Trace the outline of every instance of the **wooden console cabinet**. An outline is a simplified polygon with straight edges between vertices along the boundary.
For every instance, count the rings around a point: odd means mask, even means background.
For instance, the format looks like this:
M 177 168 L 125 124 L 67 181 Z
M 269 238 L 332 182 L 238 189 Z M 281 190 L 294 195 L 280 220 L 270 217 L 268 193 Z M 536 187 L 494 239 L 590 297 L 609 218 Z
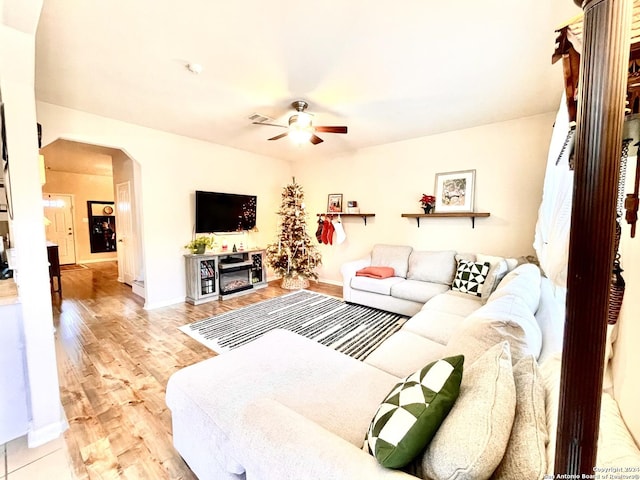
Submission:
M 223 300 L 250 293 L 255 289 L 266 287 L 267 280 L 264 250 L 247 250 L 249 251 L 208 253 L 202 254 L 185 254 L 186 280 L 186 302 L 196 305 L 219 299 Z

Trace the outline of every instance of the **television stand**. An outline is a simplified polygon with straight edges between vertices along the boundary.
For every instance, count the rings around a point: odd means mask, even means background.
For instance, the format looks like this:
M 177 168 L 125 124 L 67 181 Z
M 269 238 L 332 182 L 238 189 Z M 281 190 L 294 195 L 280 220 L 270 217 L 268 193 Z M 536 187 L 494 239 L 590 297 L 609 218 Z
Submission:
M 215 300 L 225 300 L 250 293 L 255 289 L 267 287 L 267 280 L 265 260 L 265 250 L 257 249 L 237 252 L 222 252 L 199 254 L 185 254 L 187 289 L 186 302 L 197 305 Z

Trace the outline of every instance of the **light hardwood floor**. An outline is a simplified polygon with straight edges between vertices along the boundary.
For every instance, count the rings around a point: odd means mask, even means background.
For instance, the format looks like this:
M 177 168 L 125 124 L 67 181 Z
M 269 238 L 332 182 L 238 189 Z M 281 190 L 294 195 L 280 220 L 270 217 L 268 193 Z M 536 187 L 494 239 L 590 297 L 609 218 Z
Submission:
M 117 266 L 115 262 L 91 264 L 87 269 L 62 271 L 63 297 L 53 296 L 54 323 L 56 327 L 56 343 L 62 403 L 70 426 L 65 438 L 76 479 L 196 479 L 172 445 L 171 416 L 164 400 L 166 383 L 170 375 L 181 368 L 213 356 L 213 352 L 178 330 L 181 325 L 289 292 L 273 282 L 266 288 L 245 296 L 222 302 L 216 301 L 198 306 L 184 304 L 148 311 L 143 310 L 143 301 L 131 292 L 131 288 L 117 282 Z M 341 297 L 341 287 L 312 282 L 310 289 Z

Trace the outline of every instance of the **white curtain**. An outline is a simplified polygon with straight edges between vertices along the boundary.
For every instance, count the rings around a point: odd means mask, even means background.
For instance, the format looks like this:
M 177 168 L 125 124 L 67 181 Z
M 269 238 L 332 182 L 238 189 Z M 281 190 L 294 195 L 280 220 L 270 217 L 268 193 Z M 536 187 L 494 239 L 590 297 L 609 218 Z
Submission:
M 571 216 L 573 181 L 573 172 L 569 167 L 569 157 L 573 147 L 573 133 L 570 128 L 565 96 L 563 95 L 556 118 L 549 150 L 543 190 L 542 202 L 539 209 L 533 245 L 535 249 L 542 268 L 546 275 L 557 287 L 566 288 L 568 257 L 569 237 Z

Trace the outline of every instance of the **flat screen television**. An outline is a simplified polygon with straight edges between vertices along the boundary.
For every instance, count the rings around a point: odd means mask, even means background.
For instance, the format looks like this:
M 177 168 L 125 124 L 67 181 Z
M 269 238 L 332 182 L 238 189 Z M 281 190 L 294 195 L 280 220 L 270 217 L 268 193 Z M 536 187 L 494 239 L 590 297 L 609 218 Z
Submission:
M 195 191 L 195 233 L 231 232 L 253 229 L 256 224 L 256 217 L 257 197 L 253 195 L 247 195 L 216 192 Z

